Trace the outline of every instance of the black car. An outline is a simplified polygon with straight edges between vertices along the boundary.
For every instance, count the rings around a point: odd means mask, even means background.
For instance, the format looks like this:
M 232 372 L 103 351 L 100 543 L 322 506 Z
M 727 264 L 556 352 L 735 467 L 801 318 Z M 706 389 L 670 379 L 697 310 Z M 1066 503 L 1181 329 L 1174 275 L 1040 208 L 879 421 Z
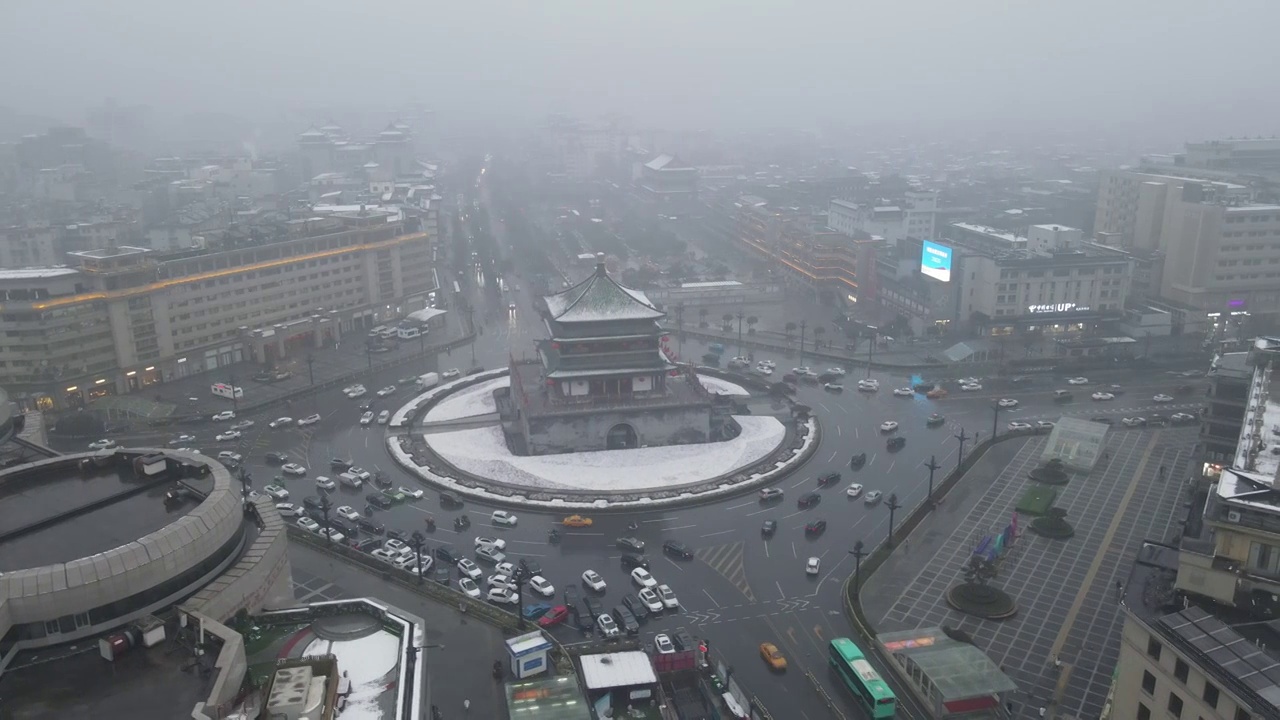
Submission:
M 903 448 L 906 443 L 906 439 L 900 436 L 896 436 L 888 439 L 886 443 L 887 450 L 891 452 L 895 452 Z
M 354 521 L 357 526 L 362 530 L 369 533 L 379 535 L 383 534 L 386 530 L 385 526 L 371 519 L 362 517 Z
M 452 493 L 446 492 L 440 492 L 440 503 L 443 508 L 452 508 L 461 507 L 463 504 L 462 500 L 457 496 Z
M 351 467 L 352 463 L 348 461 L 336 458 L 330 460 L 331 469 L 339 471 L 345 471 Z
M 349 538 L 357 537 L 359 534 L 359 528 L 353 523 L 343 518 L 335 518 L 331 517 L 329 523 L 331 527 L 341 532 Z
M 272 451 L 265 454 L 266 461 L 273 464 L 285 464 L 288 460 L 288 456 L 279 452 Z
M 625 630 L 628 635 L 637 635 L 639 632 L 639 624 L 635 616 L 626 607 L 620 606 L 615 606 L 611 612 L 618 625 Z
M 372 537 L 366 537 L 352 541 L 351 546 L 356 549 L 368 553 L 383 546 L 383 542 L 380 538 Z
M 683 543 L 677 541 L 669 540 L 663 543 L 663 550 L 667 555 L 682 559 L 692 559 L 694 555 L 691 549 Z
M 603 607 L 600 601 L 596 598 L 588 595 L 584 600 L 591 618 L 593 620 L 603 613 Z
M 542 569 L 540 565 L 537 561 L 525 558 L 521 558 L 519 562 L 519 567 L 525 571 L 530 577 L 542 574 Z
M 682 651 L 691 651 L 696 649 L 697 645 L 695 641 L 688 631 L 683 628 L 679 628 L 675 632 L 670 634 L 676 646 Z
M 626 608 L 635 615 L 637 619 L 643 619 L 647 617 L 648 613 L 648 608 L 640 600 L 636 595 L 629 593 L 621 597 L 621 601 Z
M 649 562 L 644 556 L 628 553 L 621 556 L 621 562 L 624 568 L 629 570 L 638 567 L 649 569 Z
M 576 615 L 578 629 L 588 633 L 594 628 L 595 617 L 590 608 L 584 603 L 580 603 L 571 607 Z
M 827 526 L 827 522 L 824 520 L 817 520 L 807 524 L 805 527 L 805 534 L 815 536 L 820 535 L 824 532 Z
M 269 383 L 274 379 L 272 373 L 257 373 L 250 378 L 256 382 Z
M 391 508 L 393 504 L 391 500 L 381 493 L 371 493 L 365 496 L 368 503 L 378 508 L 385 509 Z
M 1110 426 L 1114 424 L 1114 420 L 1112 418 L 1104 417 L 1094 417 L 1090 419 L 1093 422 L 1101 423 Z
M 839 483 L 841 479 L 841 474 L 836 472 L 821 475 L 818 479 L 818 483 L 819 487 L 827 487 Z
M 410 534 L 406 532 L 396 529 L 390 529 L 386 531 L 386 537 L 390 539 L 395 539 L 406 543 L 410 538 Z
M 1149 425 L 1160 426 L 1165 426 L 1169 425 L 1169 420 L 1166 416 L 1159 414 L 1152 414 L 1147 418 L 1147 422 Z
M 645 551 L 645 543 L 637 538 L 631 537 L 620 537 L 615 542 L 616 547 L 620 549 L 631 551 L 639 553 Z
M 802 509 L 808 508 L 813 506 L 820 502 L 822 496 L 815 492 L 811 492 L 803 495 L 798 499 L 798 507 Z
M 391 487 L 393 483 L 388 473 L 379 470 L 373 473 L 373 482 L 380 487 Z
M 571 608 L 575 608 L 579 602 L 580 594 L 578 586 L 570 584 L 565 586 L 563 593 L 564 604 Z
M 464 557 L 456 551 L 453 547 L 446 545 L 436 546 L 434 550 L 435 558 L 450 564 L 455 564 Z
M 867 456 L 865 452 L 855 455 L 851 457 L 850 464 L 851 469 L 858 469 L 865 465 L 867 460 Z
M 321 506 L 321 500 L 314 496 L 310 496 L 303 498 L 302 503 L 305 509 L 320 510 Z
M 777 521 L 773 520 L 765 520 L 762 525 L 761 532 L 764 537 L 770 537 L 775 534 L 777 527 Z
M 450 566 L 441 563 L 435 565 L 432 574 L 432 578 L 438 583 L 447 587 L 450 583 L 451 579 L 451 573 Z

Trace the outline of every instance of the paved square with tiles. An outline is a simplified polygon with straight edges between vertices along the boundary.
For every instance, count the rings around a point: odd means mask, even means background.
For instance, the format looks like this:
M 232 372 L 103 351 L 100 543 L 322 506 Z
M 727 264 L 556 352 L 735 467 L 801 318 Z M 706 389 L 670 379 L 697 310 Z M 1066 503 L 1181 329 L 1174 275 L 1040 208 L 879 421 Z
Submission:
M 1117 659 L 1122 616 L 1118 611 L 1116 583 L 1123 581 L 1142 539 L 1166 539 L 1179 531 L 1174 513 L 1183 486 L 1175 478 L 1187 477 L 1196 428 L 1155 430 L 1111 430 L 1107 436 L 1105 457 L 1089 476 L 1077 475 L 1059 489 L 1057 506 L 1066 509 L 1077 534 L 1067 542 L 1042 538 L 1026 529 L 1030 518 L 1021 518 L 1021 535 L 1000 562 L 1000 575 L 992 584 L 1007 591 L 1018 604 L 1018 615 L 1006 621 L 983 621 L 953 610 L 946 603 L 944 592 L 961 579 L 961 569 L 983 536 L 998 533 L 1011 521 L 1017 501 L 1032 483 L 1027 474 L 1038 465 L 1047 437 L 1033 438 L 1020 449 L 950 535 L 936 545 L 920 571 L 883 616 L 870 618 L 880 632 L 931 626 L 962 627 L 1020 687 L 1014 706 L 1041 707 L 1057 699 L 1059 712 L 1097 718 L 1103 706 Z

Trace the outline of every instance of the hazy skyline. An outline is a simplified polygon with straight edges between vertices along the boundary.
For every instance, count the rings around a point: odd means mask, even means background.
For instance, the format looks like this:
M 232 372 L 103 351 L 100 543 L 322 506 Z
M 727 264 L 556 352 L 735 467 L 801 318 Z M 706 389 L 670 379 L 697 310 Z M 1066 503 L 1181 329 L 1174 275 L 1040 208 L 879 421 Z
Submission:
M 0 39 L 0 105 L 75 121 L 108 96 L 125 105 L 144 104 L 165 115 L 219 111 L 257 120 L 315 114 L 318 108 L 363 106 L 390 109 L 415 103 L 436 109 L 442 128 L 510 126 L 558 111 L 584 116 L 618 112 L 646 125 L 735 130 L 769 126 L 816 127 L 828 123 L 932 132 L 999 127 L 1106 135 L 1144 133 L 1182 139 L 1278 133 L 1280 47 L 1272 37 L 1280 21 L 1280 3 L 1254 1 L 1212 6 L 1185 1 L 1004 3 L 991 0 L 904 3 L 880 2 L 747 3 L 706 0 L 621 4 L 566 0 L 533 3 L 275 2 L 225 1 L 199 5 L 152 0 L 117 3 L 10 1 Z

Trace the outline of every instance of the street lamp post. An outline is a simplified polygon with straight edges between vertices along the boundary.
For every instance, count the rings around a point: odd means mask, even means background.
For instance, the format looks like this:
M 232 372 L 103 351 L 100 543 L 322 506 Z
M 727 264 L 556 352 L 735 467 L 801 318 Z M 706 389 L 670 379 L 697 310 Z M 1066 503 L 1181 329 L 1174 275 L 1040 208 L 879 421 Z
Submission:
M 964 445 L 969 438 L 963 428 L 961 428 L 960 432 L 954 436 L 959 442 L 959 453 L 957 463 L 957 469 L 959 469 L 963 462 L 964 456 Z
M 524 588 L 531 576 L 525 566 L 521 565 L 516 568 L 513 578 L 512 578 L 516 585 L 518 621 L 520 629 L 526 629 L 527 623 L 524 614 Z
M 860 565 L 862 558 L 867 555 L 864 549 L 864 545 L 863 541 L 859 540 L 854 543 L 854 548 L 848 552 L 855 557 L 855 575 L 854 594 L 857 595 L 860 591 Z
M 890 512 L 890 518 L 888 540 L 890 548 L 894 548 L 894 534 L 893 536 L 895 514 L 896 510 L 902 507 L 898 500 L 896 493 L 892 493 L 886 502 L 886 506 Z
M 429 708 L 432 716 L 432 720 L 437 720 L 440 716 L 439 710 L 431 702 L 431 677 L 429 672 L 423 674 L 426 676 L 425 701 L 423 704 Z M 429 649 L 444 649 L 445 645 L 437 643 L 432 643 L 413 647 L 414 652 L 409 657 L 410 662 L 415 665 L 418 661 L 418 655 Z M 413 667 L 408 668 L 410 678 L 413 674 Z
M 250 491 L 252 476 L 242 464 L 239 469 L 239 479 L 242 485 L 242 499 L 247 499 Z
M 993 418 L 992 425 L 992 438 L 994 439 L 998 433 L 998 418 L 1000 410 L 999 402 L 997 401 L 992 403 Z
M 421 531 L 415 530 L 411 535 L 410 544 L 413 548 L 415 553 L 415 563 L 417 580 L 418 584 L 422 584 L 422 549 L 426 542 L 426 538 Z
M 739 355 L 743 355 L 742 338 L 742 331 L 743 321 L 745 316 L 741 309 L 736 314 L 736 318 L 738 322 L 738 337 Z
M 800 363 L 803 367 L 804 359 L 803 361 L 804 345 L 805 345 L 804 338 L 807 321 L 801 320 L 799 324 L 800 332 Z
M 315 360 L 314 355 L 309 353 L 306 359 L 309 375 L 309 380 L 311 385 L 314 385 L 314 370 L 313 368 Z
M 933 503 L 934 472 L 940 467 L 936 462 L 935 456 L 931 455 L 929 463 L 926 466 L 929 471 L 929 482 L 927 498 L 927 502 L 931 504 Z
M 231 390 L 231 398 L 233 402 L 233 412 L 238 412 L 238 404 L 236 380 L 234 371 L 232 370 L 229 375 Z
M 878 332 L 878 328 L 869 325 L 868 328 L 871 332 L 871 336 L 869 340 L 868 351 L 867 378 L 871 378 L 871 372 L 875 346 L 876 344 Z

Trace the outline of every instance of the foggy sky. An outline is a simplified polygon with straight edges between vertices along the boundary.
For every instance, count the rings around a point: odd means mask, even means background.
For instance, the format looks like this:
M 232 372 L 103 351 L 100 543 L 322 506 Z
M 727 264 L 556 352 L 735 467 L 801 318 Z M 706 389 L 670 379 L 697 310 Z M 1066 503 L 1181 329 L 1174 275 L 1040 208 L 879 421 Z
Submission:
M 317 108 L 366 106 L 393 109 L 415 103 L 436 109 L 442 128 L 522 123 L 556 111 L 587 117 L 616 112 L 641 123 L 680 128 L 814 127 L 822 123 L 934 130 L 1000 126 L 1106 134 L 1151 131 L 1184 139 L 1279 133 L 1280 1 L 1258 0 L 1216 3 L 1184 0 L 1009 0 L 727 2 L 723 0 L 643 0 L 625 3 L 596 0 L 479 1 L 181 0 L 7 0 L 0 28 L 0 105 L 75 120 L 106 97 L 172 114 L 213 111 L 253 118 L 316 114 Z

